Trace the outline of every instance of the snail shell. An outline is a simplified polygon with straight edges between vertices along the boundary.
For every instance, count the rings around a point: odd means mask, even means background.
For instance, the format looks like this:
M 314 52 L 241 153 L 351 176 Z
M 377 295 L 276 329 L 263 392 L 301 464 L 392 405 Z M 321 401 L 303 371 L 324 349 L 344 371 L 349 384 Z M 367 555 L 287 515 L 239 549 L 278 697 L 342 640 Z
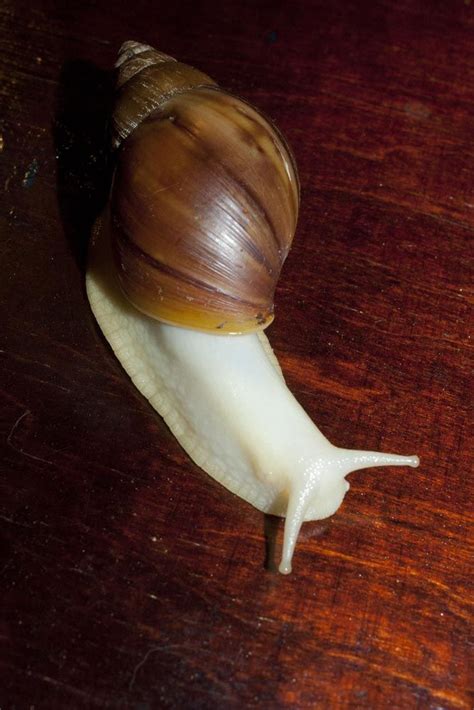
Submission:
M 128 298 L 139 310 L 164 322 L 202 330 L 226 333 L 242 333 L 264 328 L 273 320 L 275 287 L 293 238 L 298 215 L 299 189 L 296 167 L 289 148 L 280 133 L 261 113 L 244 101 L 222 90 L 203 73 L 145 46 L 126 42 L 119 58 L 119 91 L 113 118 L 113 144 L 119 151 L 112 192 L 110 228 L 121 287 Z
M 277 130 L 249 105 L 217 88 L 207 76 L 143 45 L 126 42 L 119 56 L 119 91 L 113 123 L 113 144 L 119 152 L 109 206 L 94 228 L 86 281 L 90 305 L 101 329 L 134 384 L 162 416 L 189 456 L 217 481 L 262 511 L 286 517 L 280 572 L 289 573 L 301 523 L 330 516 L 337 510 L 350 486 L 344 478 L 352 471 L 372 466 L 404 465 L 417 466 L 419 458 L 337 448 L 326 439 L 287 389 L 280 367 L 262 330 L 272 320 L 275 283 L 292 240 L 298 209 L 298 180 L 290 152 Z

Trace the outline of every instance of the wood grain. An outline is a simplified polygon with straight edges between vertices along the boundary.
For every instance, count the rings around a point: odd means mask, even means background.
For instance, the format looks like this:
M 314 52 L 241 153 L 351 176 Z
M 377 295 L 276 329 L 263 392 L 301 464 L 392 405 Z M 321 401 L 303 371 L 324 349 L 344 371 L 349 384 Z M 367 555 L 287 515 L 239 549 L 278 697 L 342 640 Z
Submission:
M 1 708 L 338 708 L 463 709 L 472 708 L 472 445 L 469 436 L 472 395 L 473 255 L 474 11 L 470 2 L 314 0 L 146 3 L 66 3 L 4 0 L 0 9 L 1 73 L 0 208 L 2 275 L 0 282 L 1 415 L 2 637 L 0 700 Z M 293 146 L 302 179 L 302 209 L 297 235 L 276 293 L 276 321 L 268 331 L 292 390 L 334 444 L 420 454 L 420 469 L 369 470 L 351 476 L 351 491 L 335 517 L 304 526 L 290 578 L 276 574 L 271 563 L 281 544 L 281 521 L 267 518 L 225 491 L 190 463 L 165 427 L 129 383 L 94 324 L 84 291 L 85 253 L 91 223 L 107 197 L 110 174 L 104 139 L 112 89 L 110 69 L 122 40 L 136 38 L 195 65 L 272 116 Z

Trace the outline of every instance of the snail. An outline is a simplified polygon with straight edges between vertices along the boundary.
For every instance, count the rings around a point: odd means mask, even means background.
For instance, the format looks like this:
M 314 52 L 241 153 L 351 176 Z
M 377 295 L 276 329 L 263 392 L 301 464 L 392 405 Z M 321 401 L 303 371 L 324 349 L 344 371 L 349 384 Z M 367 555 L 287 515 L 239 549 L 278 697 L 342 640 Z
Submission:
M 116 162 L 108 206 L 93 228 L 86 281 L 89 303 L 102 331 L 133 383 L 161 416 L 194 462 L 228 489 L 264 512 L 285 517 L 282 555 L 279 571 L 288 574 L 302 522 L 327 518 L 338 509 L 349 487 L 345 477 L 352 471 L 374 466 L 419 465 L 418 457 L 336 448 L 326 439 L 291 394 L 264 331 L 273 319 L 275 286 L 295 233 L 299 204 L 299 184 L 296 166 L 287 142 L 272 123 L 246 101 L 223 90 L 209 76 L 145 45 L 127 41 L 119 51 L 117 92 L 111 130 Z

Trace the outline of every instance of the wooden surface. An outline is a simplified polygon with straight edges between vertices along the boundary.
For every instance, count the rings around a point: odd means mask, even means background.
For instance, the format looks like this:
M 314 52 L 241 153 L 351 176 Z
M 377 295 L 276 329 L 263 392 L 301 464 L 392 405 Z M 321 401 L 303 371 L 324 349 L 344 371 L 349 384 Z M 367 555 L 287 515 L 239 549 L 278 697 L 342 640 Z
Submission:
M 83 3 L 4 1 L 0 9 L 1 45 L 1 335 L 2 599 L 1 708 L 365 708 L 472 708 L 470 665 L 472 462 L 467 416 L 472 382 L 472 270 L 474 215 L 474 9 L 468 0 L 282 1 Z M 289 139 L 300 167 L 302 206 L 297 236 L 277 291 L 277 319 L 268 331 L 290 386 L 325 434 L 336 444 L 420 454 L 420 469 L 378 469 L 351 475 L 351 491 L 335 517 L 303 526 L 291 577 L 273 572 L 272 558 L 280 549 L 282 526 L 230 494 L 191 464 L 161 421 L 131 386 L 93 321 L 84 292 L 85 249 L 92 220 L 105 199 L 109 177 L 104 138 L 112 85 L 109 71 L 122 40 L 137 38 L 194 64 L 271 115 Z

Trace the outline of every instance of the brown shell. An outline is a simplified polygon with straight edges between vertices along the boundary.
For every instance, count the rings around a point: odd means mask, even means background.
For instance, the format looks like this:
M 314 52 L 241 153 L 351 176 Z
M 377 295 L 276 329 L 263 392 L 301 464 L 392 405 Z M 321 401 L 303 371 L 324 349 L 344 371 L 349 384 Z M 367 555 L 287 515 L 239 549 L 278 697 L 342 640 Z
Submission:
M 298 178 L 290 150 L 274 126 L 248 103 L 220 89 L 205 75 L 143 45 L 127 42 L 120 58 L 120 86 L 114 125 L 114 142 L 121 141 L 111 197 L 111 231 L 120 284 L 127 297 L 138 309 L 164 322 L 206 331 L 229 333 L 251 332 L 267 326 L 273 319 L 273 295 L 281 268 L 289 250 L 296 226 L 299 200 Z

